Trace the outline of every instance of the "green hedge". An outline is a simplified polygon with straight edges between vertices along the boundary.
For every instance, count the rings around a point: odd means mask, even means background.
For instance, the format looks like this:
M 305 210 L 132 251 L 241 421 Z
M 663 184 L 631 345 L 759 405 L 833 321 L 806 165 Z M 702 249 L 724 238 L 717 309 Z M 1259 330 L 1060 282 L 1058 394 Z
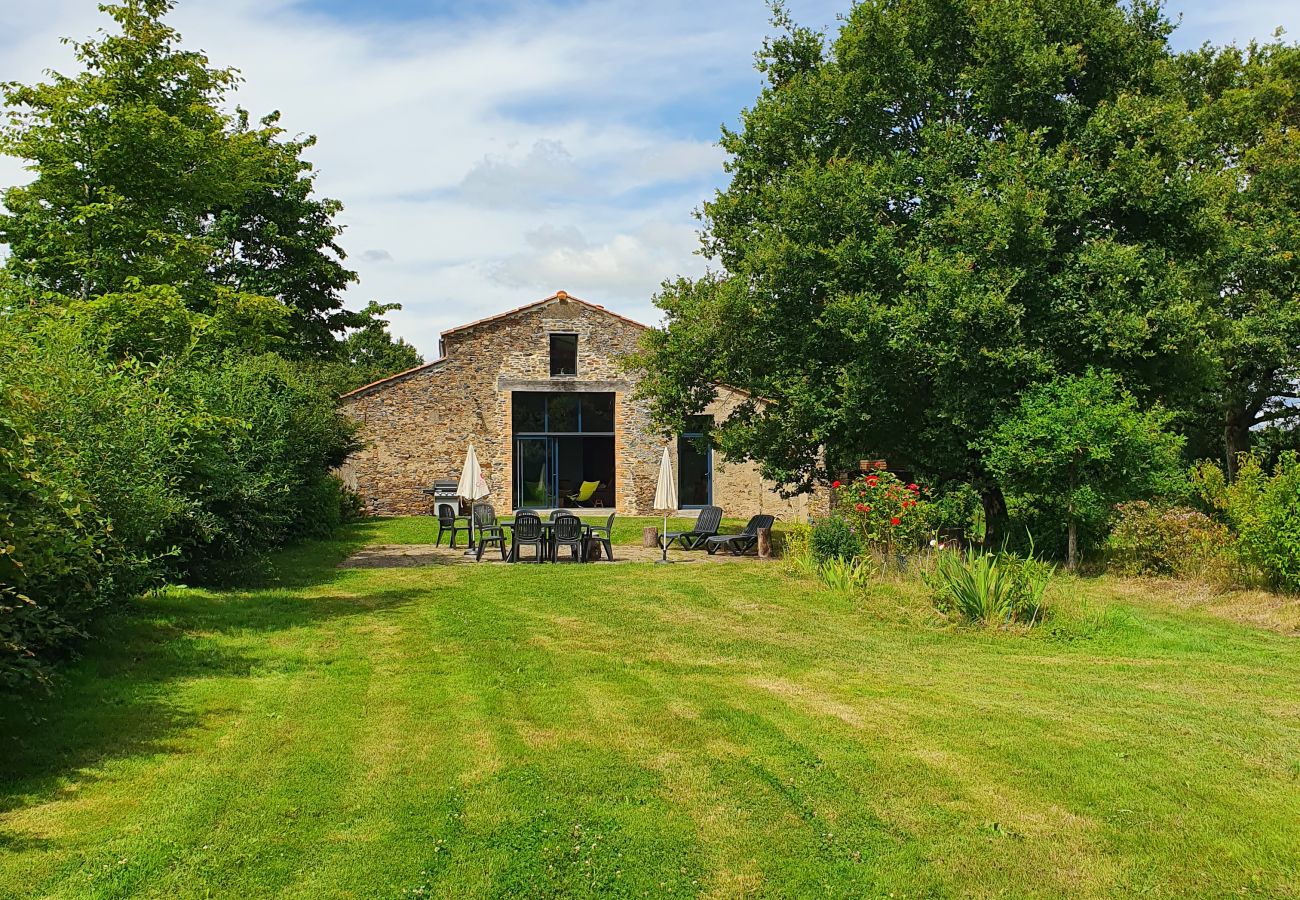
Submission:
M 125 353 L 121 328 L 104 341 L 102 322 L 71 307 L 0 310 L 0 687 L 10 688 L 45 679 L 98 611 L 170 579 L 206 582 L 227 580 L 261 564 L 267 551 L 299 537 L 329 532 L 349 505 L 339 482 L 329 473 L 354 447 L 353 430 L 336 410 L 332 393 L 310 368 L 272 353 L 246 353 L 199 337 L 178 348 L 174 342 L 185 335 L 173 317 L 159 317 L 173 343 L 165 354 Z M 147 323 L 131 335 L 131 346 L 152 346 Z

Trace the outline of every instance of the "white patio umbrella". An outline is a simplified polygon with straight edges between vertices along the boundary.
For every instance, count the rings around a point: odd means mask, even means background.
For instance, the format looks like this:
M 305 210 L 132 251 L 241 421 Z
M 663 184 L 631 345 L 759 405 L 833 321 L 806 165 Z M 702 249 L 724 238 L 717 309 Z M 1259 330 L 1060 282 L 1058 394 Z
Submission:
M 462 498 L 468 500 L 471 506 L 470 523 L 470 547 L 466 552 L 466 556 L 474 551 L 474 523 L 473 506 L 474 502 L 489 495 L 489 487 L 483 475 L 473 444 L 469 444 L 465 460 L 457 487 L 457 495 Z
M 663 530 L 661 534 L 660 541 L 662 548 L 662 557 L 660 562 L 667 562 L 666 548 L 667 516 L 669 511 L 675 512 L 678 506 L 678 499 L 675 479 L 668 445 L 665 445 L 660 465 L 656 490 L 653 502 L 653 508 L 664 511 Z

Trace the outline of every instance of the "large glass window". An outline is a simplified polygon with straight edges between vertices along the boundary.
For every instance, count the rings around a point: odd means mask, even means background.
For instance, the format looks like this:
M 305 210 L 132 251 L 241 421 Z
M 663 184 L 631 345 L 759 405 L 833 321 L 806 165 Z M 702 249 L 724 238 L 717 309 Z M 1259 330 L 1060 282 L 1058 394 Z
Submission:
M 548 395 L 540 392 L 514 392 L 512 396 L 513 424 L 513 432 L 537 433 L 546 431 L 547 400 Z
M 559 506 L 614 506 L 614 394 L 607 392 L 513 392 L 512 397 L 515 461 L 515 508 L 545 508 Z
M 512 423 L 514 433 L 545 434 L 612 434 L 614 430 L 614 394 L 607 392 L 578 393 L 574 392 L 531 392 L 517 391 L 512 394 Z
M 614 395 L 610 393 L 586 393 L 581 395 L 581 430 L 588 433 L 595 432 L 603 432 L 612 433 L 614 429 Z
M 553 333 L 550 337 L 550 373 L 552 377 L 561 376 L 575 376 L 577 372 L 577 358 L 578 338 L 577 334 Z
M 575 433 L 581 430 L 579 426 L 579 414 L 580 404 L 578 395 L 569 393 L 555 393 L 549 395 L 548 404 L 548 420 L 547 431 L 553 433 Z

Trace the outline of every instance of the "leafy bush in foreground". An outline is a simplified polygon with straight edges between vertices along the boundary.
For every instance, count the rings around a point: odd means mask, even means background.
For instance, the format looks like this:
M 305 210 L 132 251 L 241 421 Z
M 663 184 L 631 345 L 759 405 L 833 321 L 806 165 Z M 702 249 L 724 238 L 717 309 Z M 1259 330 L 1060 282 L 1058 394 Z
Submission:
M 193 408 L 202 412 L 205 424 L 194 436 L 179 486 L 194 503 L 193 515 L 178 523 L 172 538 L 180 548 L 186 575 L 203 580 L 221 579 L 253 562 L 261 552 L 294 538 L 327 534 L 340 523 L 344 498 L 340 484 L 330 473 L 354 447 L 352 426 L 336 413 L 332 397 L 290 363 L 272 354 L 254 357 L 231 356 L 212 366 L 187 371 L 178 379 Z
M 76 494 L 40 468 L 38 438 L 20 432 L 6 416 L 5 409 L 13 400 L 11 391 L 0 393 L 0 688 L 10 689 L 42 676 L 50 653 L 81 633 L 80 627 L 90 612 L 103 602 L 104 550 L 108 536 L 106 525 L 95 516 L 84 495 Z
M 862 539 L 852 524 L 839 516 L 833 515 L 815 522 L 812 528 L 810 540 L 810 550 L 813 558 L 819 565 L 831 559 L 852 560 L 860 557 L 864 549 Z
M 1117 506 L 1117 520 L 1107 540 L 1110 569 L 1124 574 L 1192 576 L 1204 575 L 1221 563 L 1231 546 L 1231 536 L 1226 527 L 1199 511 L 1187 507 L 1166 505 L 1144 501 L 1133 501 Z
M 298 537 L 328 533 L 353 504 L 331 471 L 354 446 L 351 425 L 336 412 L 331 392 L 306 369 L 274 354 L 250 355 L 194 342 L 184 353 L 143 359 L 134 355 L 154 347 L 152 322 L 133 319 L 130 328 L 83 327 L 79 309 L 4 309 L 0 301 L 0 689 L 45 678 L 64 647 L 82 632 L 95 612 L 176 576 L 212 582 L 257 565 L 267 551 Z M 168 321 L 166 334 L 183 334 L 185 330 Z
M 1257 573 L 1269 587 L 1290 592 L 1300 591 L 1300 458 L 1294 450 L 1280 453 L 1271 474 L 1265 469 L 1259 456 L 1254 454 L 1242 455 L 1239 459 L 1236 478 L 1228 483 L 1222 469 L 1212 463 L 1204 463 L 1193 470 L 1193 481 L 1206 503 L 1222 515 L 1237 537 L 1232 546 L 1238 562 L 1245 571 Z

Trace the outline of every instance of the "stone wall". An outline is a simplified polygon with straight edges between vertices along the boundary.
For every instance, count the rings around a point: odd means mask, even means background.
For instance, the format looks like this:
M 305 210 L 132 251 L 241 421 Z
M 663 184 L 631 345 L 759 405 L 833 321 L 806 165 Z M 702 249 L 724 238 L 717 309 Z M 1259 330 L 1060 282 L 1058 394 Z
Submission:
M 419 490 L 437 479 L 458 477 L 468 444 L 473 443 L 492 493 L 489 499 L 501 514 L 510 511 L 513 494 L 512 390 L 613 392 L 615 396 L 615 509 L 626 514 L 650 514 L 662 447 L 668 442 L 676 466 L 676 441 L 655 432 L 645 404 L 635 398 L 633 378 L 621 368 L 620 358 L 636 349 L 643 327 L 592 305 L 559 295 L 546 302 L 444 333 L 441 360 L 344 396 L 340 408 L 360 422 L 366 447 L 349 459 L 340 474 L 361 496 L 369 512 L 381 515 L 430 513 L 432 501 Z M 772 485 L 761 480 L 752 464 L 726 461 L 714 453 L 714 501 L 733 517 L 768 511 L 787 521 L 806 518 L 811 509 L 807 496 L 783 500 Z M 549 333 L 578 333 L 577 376 L 550 377 Z M 708 412 L 722 419 L 741 397 L 724 390 Z

